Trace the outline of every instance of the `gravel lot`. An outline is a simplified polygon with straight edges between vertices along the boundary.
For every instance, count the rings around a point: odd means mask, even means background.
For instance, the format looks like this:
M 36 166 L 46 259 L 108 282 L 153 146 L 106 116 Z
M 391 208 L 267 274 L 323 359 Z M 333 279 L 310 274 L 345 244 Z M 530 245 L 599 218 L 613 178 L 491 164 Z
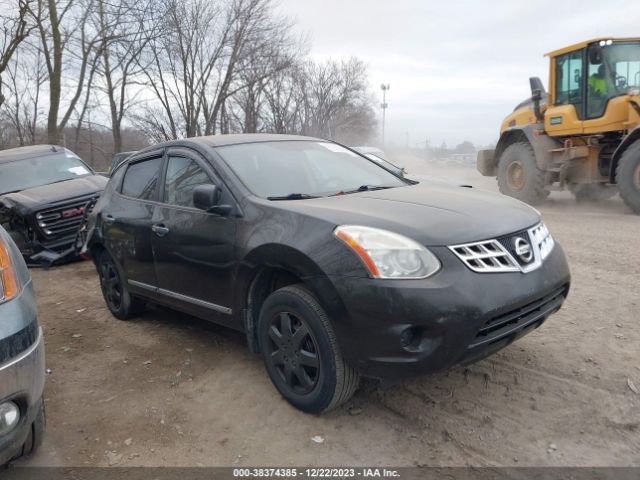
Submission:
M 577 205 L 569 194 L 555 194 L 540 209 L 548 226 L 569 256 L 573 277 L 572 290 L 564 308 L 539 329 L 491 358 L 468 367 L 459 367 L 445 373 L 411 380 L 386 390 L 368 381 L 349 405 L 321 417 L 302 414 L 283 401 L 269 381 L 260 359 L 249 354 L 242 335 L 169 310 L 153 309 L 131 323 L 113 319 L 104 306 L 93 265 L 88 262 L 32 272 L 39 299 L 40 318 L 46 337 L 48 375 L 45 393 L 49 426 L 41 450 L 21 465 L 57 466 L 314 465 L 492 465 L 640 466 L 640 244 L 640 222 L 617 197 L 599 205 Z M 404 157 L 402 162 L 412 171 L 460 179 L 481 188 L 495 189 L 495 180 L 478 177 L 472 168 L 425 165 L 418 159 Z

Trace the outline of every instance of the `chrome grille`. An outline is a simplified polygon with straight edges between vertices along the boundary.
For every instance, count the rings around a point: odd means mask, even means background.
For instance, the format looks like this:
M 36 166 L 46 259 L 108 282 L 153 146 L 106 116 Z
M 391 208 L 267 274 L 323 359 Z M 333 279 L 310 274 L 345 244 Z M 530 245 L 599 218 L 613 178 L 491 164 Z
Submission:
M 525 231 L 499 238 L 465 244 L 449 246 L 449 248 L 467 267 L 476 272 L 483 273 L 495 273 L 519 271 L 524 273 L 537 269 L 551 252 L 554 246 L 554 241 L 545 225 L 541 223 Z M 524 240 L 529 243 L 533 256 L 529 252 L 529 257 L 524 260 L 516 254 L 516 249 L 511 245 L 514 238 L 520 241 Z
M 532 243 L 537 246 L 540 252 L 541 260 L 544 260 L 551 252 L 554 246 L 554 241 L 547 228 L 543 223 L 541 223 L 535 227 L 530 230 L 529 233 Z
M 46 239 L 50 240 L 75 234 L 79 229 L 82 223 L 87 209 L 90 211 L 94 204 L 98 196 L 93 196 L 78 200 L 78 199 L 60 204 L 54 208 L 50 208 L 36 213 L 36 220 L 39 228 Z
M 496 240 L 485 241 L 449 247 L 471 270 L 482 273 L 489 272 L 507 272 L 520 271 L 520 269 L 506 249 Z

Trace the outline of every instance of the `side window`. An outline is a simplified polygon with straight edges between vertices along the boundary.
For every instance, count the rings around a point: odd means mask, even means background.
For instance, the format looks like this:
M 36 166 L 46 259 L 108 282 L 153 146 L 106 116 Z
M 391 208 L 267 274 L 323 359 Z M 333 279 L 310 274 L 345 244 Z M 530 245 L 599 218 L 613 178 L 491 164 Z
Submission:
M 583 97 L 582 93 L 583 65 L 582 51 L 577 51 L 556 57 L 556 105 L 567 104 L 575 105 L 578 114 L 578 118 L 582 118 L 582 107 Z
M 193 160 L 185 157 L 169 156 L 164 191 L 164 202 L 173 205 L 188 207 L 193 207 L 193 191 L 197 186 L 205 184 L 211 184 L 212 182 L 206 172 Z
M 121 191 L 123 195 L 144 200 L 155 200 L 157 195 L 157 191 L 162 160 L 163 159 L 159 157 L 134 163 L 128 166 L 123 181 Z

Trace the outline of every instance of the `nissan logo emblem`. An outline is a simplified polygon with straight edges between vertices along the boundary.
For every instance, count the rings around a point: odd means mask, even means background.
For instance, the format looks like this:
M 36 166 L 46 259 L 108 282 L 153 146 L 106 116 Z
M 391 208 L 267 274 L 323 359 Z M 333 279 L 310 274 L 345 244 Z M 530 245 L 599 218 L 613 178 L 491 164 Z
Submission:
M 529 243 L 525 239 L 521 237 L 516 237 L 514 241 L 515 252 L 518 256 L 523 262 L 528 263 L 533 259 L 533 252 L 531 247 Z

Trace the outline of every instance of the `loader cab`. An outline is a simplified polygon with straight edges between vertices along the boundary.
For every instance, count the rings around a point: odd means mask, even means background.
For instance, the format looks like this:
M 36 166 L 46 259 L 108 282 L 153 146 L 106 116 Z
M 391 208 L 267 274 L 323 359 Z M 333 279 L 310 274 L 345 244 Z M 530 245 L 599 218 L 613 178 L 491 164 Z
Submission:
M 550 57 L 550 103 L 544 115 L 545 130 L 551 136 L 566 136 L 619 131 L 623 131 L 629 129 L 630 109 L 630 96 L 640 95 L 640 39 L 621 40 L 605 39 L 597 39 L 546 54 Z

